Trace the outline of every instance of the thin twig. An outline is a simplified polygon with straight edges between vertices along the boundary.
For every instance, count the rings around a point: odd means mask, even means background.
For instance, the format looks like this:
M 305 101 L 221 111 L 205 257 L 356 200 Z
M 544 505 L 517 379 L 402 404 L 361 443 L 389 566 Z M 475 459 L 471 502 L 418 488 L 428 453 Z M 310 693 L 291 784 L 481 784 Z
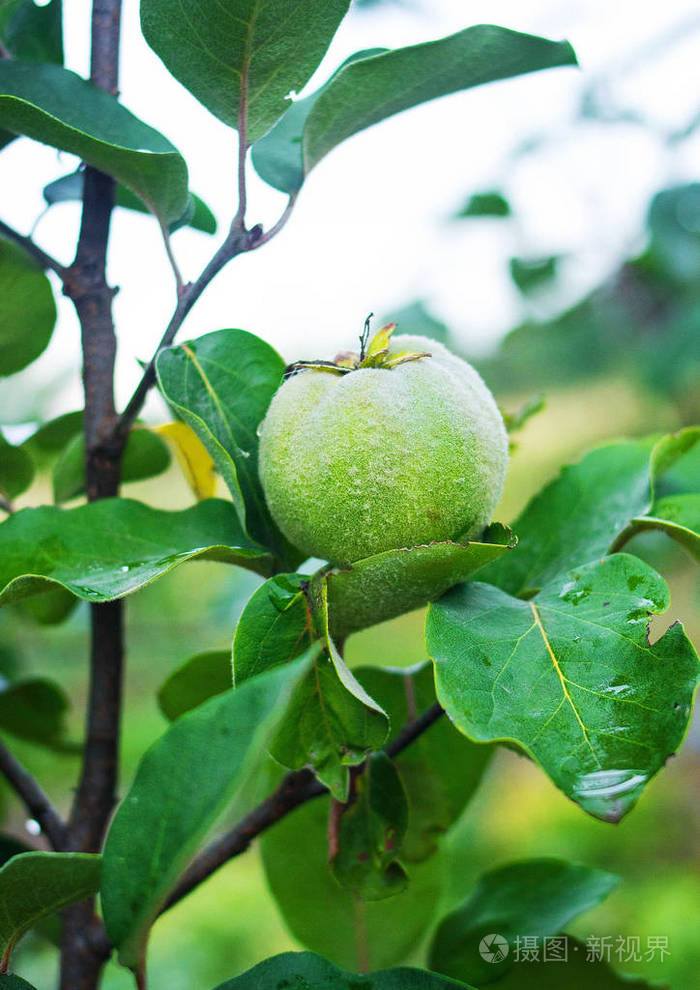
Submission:
M 397 735 L 385 748 L 386 754 L 392 758 L 398 755 L 429 728 L 444 714 L 444 710 L 439 703 L 435 702 L 418 717 L 408 722 Z
M 115 429 L 115 438 L 125 436 L 141 410 L 149 390 L 155 383 L 155 364 L 160 351 L 171 344 L 187 316 L 201 295 L 226 264 L 239 255 L 255 250 L 262 243 L 266 243 L 282 230 L 292 212 L 296 198 L 293 194 L 279 219 L 268 232 L 262 233 L 258 226 L 248 231 L 236 229 L 234 222 L 225 240 L 195 282 L 184 285 L 172 316 L 151 358 L 145 368 L 141 379 L 119 419 Z
M 238 130 L 239 143 L 238 152 L 238 207 L 225 240 L 195 282 L 185 285 L 173 256 L 167 229 L 161 224 L 166 251 L 176 279 L 178 299 L 177 305 L 153 356 L 147 364 L 141 379 L 119 420 L 116 427 L 115 436 L 124 438 L 142 407 L 148 392 L 155 382 L 155 364 L 160 351 L 171 344 L 188 313 L 213 279 L 227 263 L 239 254 L 249 250 L 259 231 L 248 232 L 245 227 L 245 215 L 247 203 L 246 177 L 245 172 L 247 151 L 246 132 L 246 115 L 247 79 L 245 66 L 241 76 Z
M 11 938 L 8 942 L 5 948 L 0 965 L 0 973 L 5 974 L 8 972 L 9 964 L 11 956 L 15 943 L 15 939 Z
M 136 990 L 147 990 L 147 984 L 146 967 L 145 954 L 141 960 L 133 975 L 135 980 Z
M 30 232 L 28 236 L 33 239 L 35 236 L 37 228 L 40 222 L 47 214 L 50 210 L 53 204 L 48 203 L 39 213 L 32 225 Z
M 245 215 L 247 207 L 246 162 L 248 148 L 247 137 L 247 109 L 248 79 L 250 52 L 250 36 L 247 41 L 246 51 L 240 77 L 240 85 L 238 123 L 238 167 L 237 171 L 238 183 L 238 207 L 232 223 L 232 230 L 245 231 Z
M 239 118 L 239 136 L 238 159 L 238 207 L 232 223 L 232 228 L 241 231 L 245 231 L 245 215 L 247 207 L 246 162 L 248 148 L 246 143 L 245 132 L 245 114 L 242 110 L 242 123 Z
M 293 810 L 308 801 L 326 794 L 328 789 L 317 780 L 310 770 L 305 769 L 287 774 L 275 791 L 233 827 L 230 831 L 214 841 L 197 856 L 182 876 L 163 907 L 161 913 L 177 903 L 228 861 L 246 851 L 254 839 Z M 443 708 L 436 702 L 417 718 L 406 724 L 393 741 L 386 746 L 385 751 L 391 757 L 396 757 L 443 715 Z
M 1 495 L 0 496 L 0 509 L 9 515 L 14 513 L 14 509 L 11 503 L 8 499 Z
M 632 519 L 628 525 L 619 532 L 607 551 L 607 554 L 612 554 L 620 552 L 629 540 L 640 533 L 646 530 L 655 528 L 653 523 L 648 523 L 644 517 Z
M 166 224 L 159 218 L 159 224 L 167 257 L 175 279 L 177 298 L 181 298 L 184 288 L 184 281 L 172 248 L 170 232 Z
M 292 214 L 296 201 L 298 193 L 291 193 L 284 210 L 275 224 L 267 231 L 261 234 L 248 249 L 249 252 L 255 250 L 275 237 L 284 227 Z
M 48 269 L 54 271 L 62 280 L 65 276 L 67 269 L 55 259 L 36 244 L 30 237 L 21 234 L 8 225 L 4 221 L 0 220 L 0 235 L 14 242 L 24 249 L 27 253 L 35 259 L 43 269 Z
M 196 302 L 218 272 L 233 258 L 247 249 L 248 234 L 230 231 L 227 237 L 195 282 L 189 284 L 183 288 L 172 316 L 153 356 L 146 367 L 138 385 L 116 425 L 115 436 L 125 436 L 140 411 L 146 396 L 155 381 L 155 365 L 157 357 L 161 350 L 171 344 L 184 320 Z
M 184 873 L 163 907 L 163 912 L 178 902 L 228 861 L 246 851 L 254 839 L 297 807 L 326 793 L 327 789 L 315 777 L 311 771 L 305 769 L 287 774 L 274 792 L 240 821 L 227 833 L 215 840 L 198 855 Z
M 60 851 L 64 848 L 66 836 L 66 825 L 37 781 L 20 763 L 1 741 L 0 743 L 0 770 L 16 793 L 20 797 L 31 816 L 40 826 L 54 850 Z

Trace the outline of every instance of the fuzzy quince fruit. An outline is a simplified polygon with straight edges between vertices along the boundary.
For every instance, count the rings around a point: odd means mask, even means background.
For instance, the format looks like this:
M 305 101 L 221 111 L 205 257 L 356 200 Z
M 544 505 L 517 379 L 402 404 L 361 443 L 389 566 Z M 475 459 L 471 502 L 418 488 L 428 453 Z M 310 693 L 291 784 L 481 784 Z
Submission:
M 433 340 L 418 336 L 392 336 L 392 324 L 379 331 L 366 350 L 364 337 L 360 356 L 344 353 L 333 362 L 297 364 L 274 397 L 261 428 L 259 459 L 261 481 L 273 517 L 284 535 L 304 552 L 342 566 L 384 551 L 447 540 L 477 539 L 489 521 L 503 488 L 508 458 L 507 434 L 494 398 L 474 368 Z

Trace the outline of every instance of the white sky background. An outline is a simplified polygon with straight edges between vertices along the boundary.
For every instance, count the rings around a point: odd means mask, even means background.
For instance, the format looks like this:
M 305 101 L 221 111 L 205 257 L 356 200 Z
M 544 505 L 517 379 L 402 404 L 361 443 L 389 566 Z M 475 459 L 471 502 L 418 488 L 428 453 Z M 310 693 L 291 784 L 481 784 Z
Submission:
M 395 47 L 440 37 L 474 23 L 487 22 L 573 42 L 582 69 L 562 68 L 489 85 L 419 107 L 363 132 L 336 149 L 311 173 L 286 230 L 268 246 L 233 261 L 206 292 L 180 331 L 180 341 L 222 327 L 243 327 L 269 340 L 288 359 L 327 357 L 353 343 L 369 310 L 379 315 L 421 298 L 471 350 L 488 348 L 523 315 L 522 304 L 506 272 L 511 254 L 566 254 L 560 304 L 579 297 L 641 244 L 643 215 L 650 194 L 667 183 L 700 179 L 700 134 L 669 151 L 660 135 L 685 125 L 698 109 L 700 89 L 700 11 L 696 0 L 469 0 L 407 0 L 351 12 L 309 88 L 316 88 L 349 53 L 372 46 Z M 140 36 L 137 0 L 125 0 L 121 73 L 124 105 L 173 141 L 188 162 L 192 189 L 211 206 L 221 225 L 216 239 L 184 228 L 173 237 L 173 245 L 185 278 L 194 278 L 212 254 L 235 209 L 235 133 L 207 112 L 171 77 Z M 114 303 L 119 337 L 117 393 L 123 404 L 141 374 L 135 358 L 149 358 L 174 306 L 174 288 L 155 220 L 120 209 L 115 212 L 108 273 L 111 283 L 122 287 Z M 59 297 L 61 321 L 49 349 L 31 369 L 6 381 L 0 390 L 0 412 L 17 422 L 27 418 L 34 390 L 61 372 L 62 387 L 52 387 L 47 412 L 57 414 L 80 406 L 78 326 L 71 303 Z M 72 157 L 21 139 L 0 154 L 0 218 L 26 232 L 43 209 L 42 186 L 76 166 Z M 40 221 L 35 238 L 62 261 L 70 261 L 79 222 L 78 204 L 59 204 Z M 448 221 L 470 193 L 495 186 L 504 189 L 517 213 L 516 221 Z M 88 75 L 89 0 L 65 0 L 67 67 Z M 606 104 L 641 114 L 653 127 L 579 119 L 583 90 L 597 82 Z M 248 223 L 272 224 L 286 198 L 265 186 L 250 169 Z M 536 151 L 513 158 L 514 149 L 538 136 L 547 139 Z M 158 399 L 150 399 L 150 414 L 162 418 Z

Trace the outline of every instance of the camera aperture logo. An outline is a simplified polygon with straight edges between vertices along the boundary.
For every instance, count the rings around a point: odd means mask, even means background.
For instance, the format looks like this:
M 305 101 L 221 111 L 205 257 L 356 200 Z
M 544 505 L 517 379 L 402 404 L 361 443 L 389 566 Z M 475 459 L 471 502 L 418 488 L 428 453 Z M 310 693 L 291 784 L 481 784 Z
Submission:
M 502 962 L 508 956 L 509 950 L 509 944 L 506 938 L 502 935 L 498 933 L 493 933 L 487 935 L 482 938 L 479 944 L 479 954 L 485 962 L 494 964 Z

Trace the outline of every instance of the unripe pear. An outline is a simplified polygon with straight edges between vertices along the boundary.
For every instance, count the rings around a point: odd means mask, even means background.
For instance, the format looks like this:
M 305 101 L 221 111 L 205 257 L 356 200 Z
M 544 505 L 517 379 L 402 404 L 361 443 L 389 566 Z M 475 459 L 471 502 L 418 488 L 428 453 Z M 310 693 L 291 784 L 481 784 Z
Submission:
M 475 369 L 434 340 L 418 336 L 391 336 L 391 328 L 385 328 L 383 348 L 373 367 L 361 366 L 347 370 L 352 361 L 344 354 L 341 369 L 304 366 L 284 382 L 273 399 L 261 429 L 259 455 L 260 477 L 272 516 L 287 539 L 308 554 L 342 566 L 389 549 L 405 548 L 437 541 L 478 539 L 502 493 L 508 458 L 508 442 L 503 420 L 493 397 Z

